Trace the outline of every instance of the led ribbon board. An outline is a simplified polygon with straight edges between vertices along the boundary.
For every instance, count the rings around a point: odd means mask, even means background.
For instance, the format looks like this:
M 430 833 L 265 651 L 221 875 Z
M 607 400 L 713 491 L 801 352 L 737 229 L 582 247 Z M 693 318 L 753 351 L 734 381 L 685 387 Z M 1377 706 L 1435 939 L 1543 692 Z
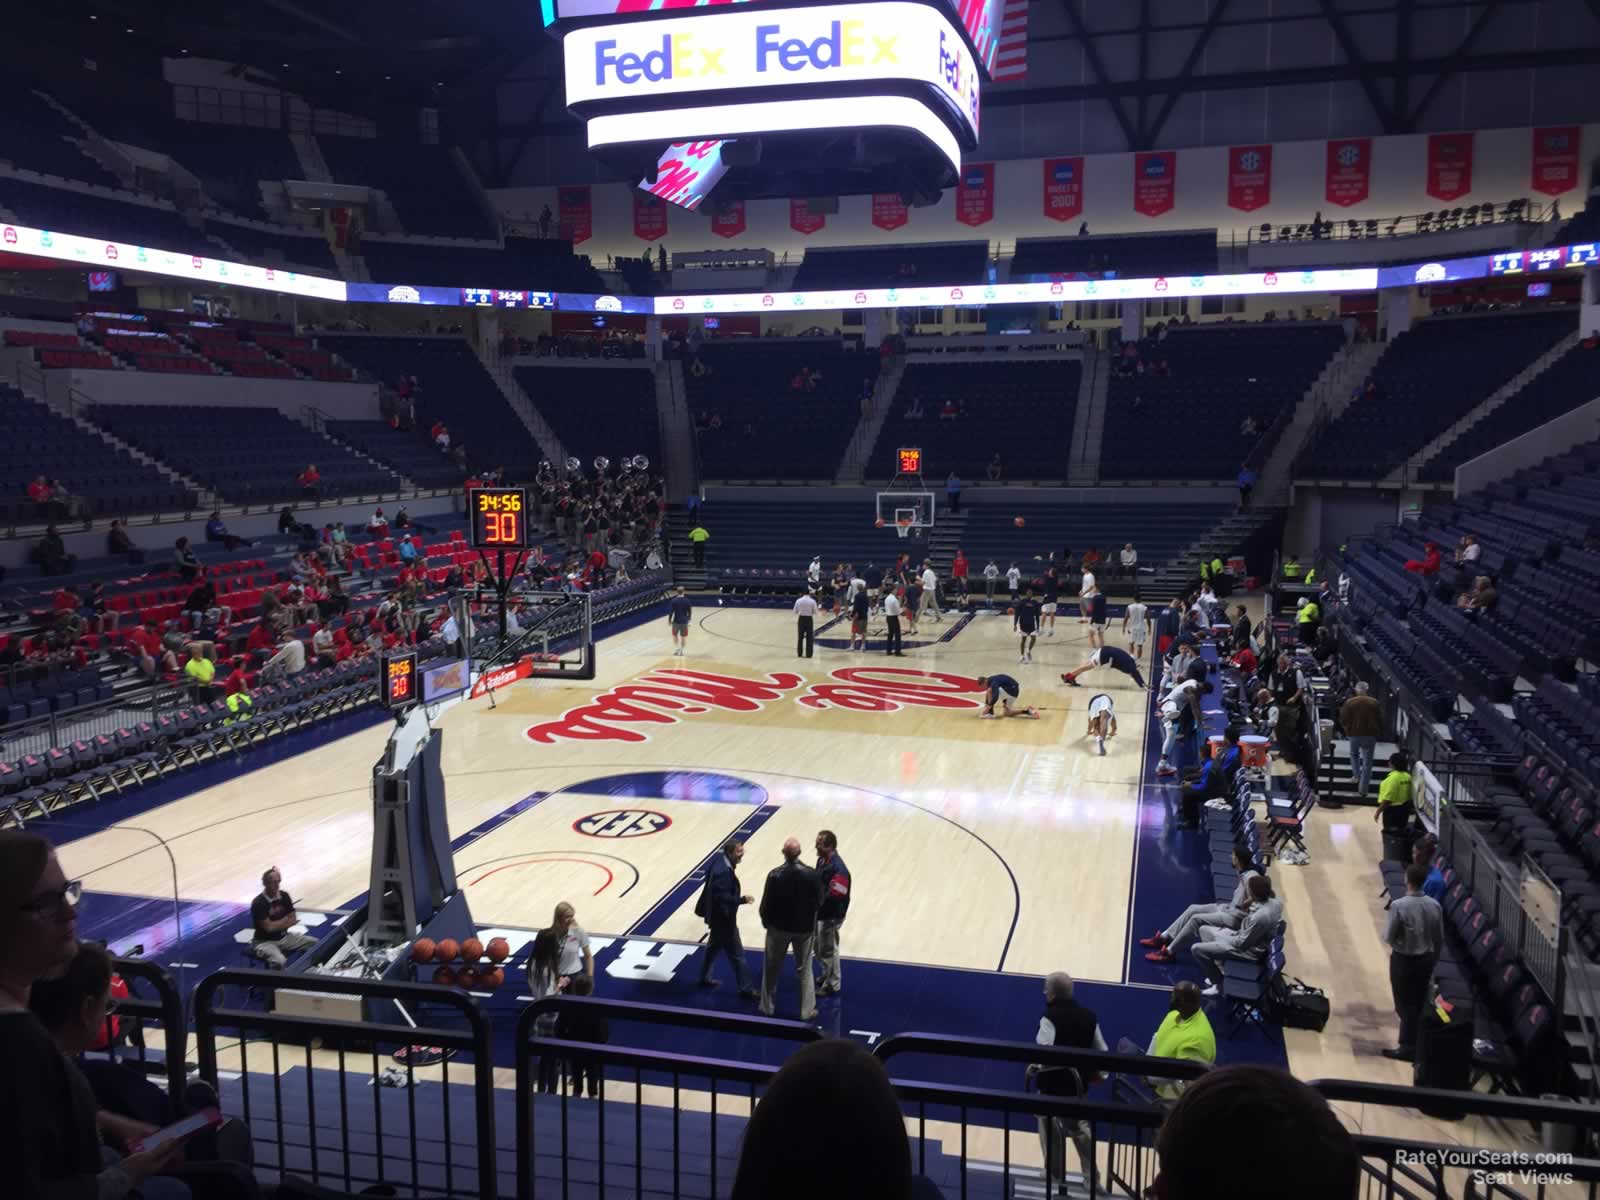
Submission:
M 780 89 L 819 98 L 847 84 L 856 95 L 863 84 L 914 84 L 926 87 L 946 99 L 966 143 L 975 146 L 979 128 L 979 68 L 971 51 L 943 13 L 925 4 L 883 1 L 796 8 L 768 8 L 759 4 L 698 11 L 692 16 L 588 26 L 569 30 L 563 41 L 568 106 L 581 116 L 593 111 L 656 113 L 668 102 L 695 99 L 710 105 L 717 93 L 743 92 L 739 102 L 748 102 L 752 91 Z M 862 102 L 856 107 L 854 126 L 874 124 L 871 108 Z

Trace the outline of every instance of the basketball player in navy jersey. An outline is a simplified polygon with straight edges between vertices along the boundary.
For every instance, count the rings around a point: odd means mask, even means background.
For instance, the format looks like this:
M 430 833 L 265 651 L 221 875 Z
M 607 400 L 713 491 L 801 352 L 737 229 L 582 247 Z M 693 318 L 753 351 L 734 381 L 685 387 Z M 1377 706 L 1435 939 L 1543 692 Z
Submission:
M 1077 668 L 1061 675 L 1062 681 L 1070 686 L 1079 686 L 1078 676 L 1103 666 L 1115 669 L 1131 677 L 1141 689 L 1147 686 L 1139 670 L 1136 660 L 1126 651 L 1119 648 L 1102 646 L 1093 650 L 1087 660 Z
M 1023 664 L 1031 664 L 1031 653 L 1036 643 L 1040 619 L 1040 606 L 1033 598 L 1032 589 L 1024 589 L 1023 596 L 1014 609 L 1014 631 L 1020 635 L 1019 654 L 1019 662 Z

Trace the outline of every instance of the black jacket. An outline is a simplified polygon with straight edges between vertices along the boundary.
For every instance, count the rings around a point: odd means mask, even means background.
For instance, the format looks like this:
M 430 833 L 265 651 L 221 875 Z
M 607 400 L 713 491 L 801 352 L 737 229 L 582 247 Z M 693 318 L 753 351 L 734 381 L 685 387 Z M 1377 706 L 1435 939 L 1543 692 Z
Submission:
M 851 877 L 848 868 L 836 852 L 826 864 L 819 862 L 816 872 L 819 880 L 820 900 L 818 919 L 822 921 L 842 922 L 845 918 L 850 902 Z
M 696 906 L 695 912 L 709 923 L 735 920 L 742 896 L 737 875 L 725 851 L 719 851 L 711 860 L 707 869 L 706 882 Z
M 796 861 L 789 862 L 771 871 L 767 877 L 760 905 L 760 915 L 765 928 L 774 931 L 792 933 L 811 933 L 816 923 L 820 898 L 819 876 L 815 870 Z

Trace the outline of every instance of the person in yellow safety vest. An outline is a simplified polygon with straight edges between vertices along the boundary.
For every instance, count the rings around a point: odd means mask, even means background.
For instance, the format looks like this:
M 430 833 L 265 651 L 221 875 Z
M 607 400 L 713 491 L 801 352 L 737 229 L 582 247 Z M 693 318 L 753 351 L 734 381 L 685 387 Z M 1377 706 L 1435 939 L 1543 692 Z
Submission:
M 1306 571 L 1302 582 L 1306 584 L 1312 584 L 1315 580 L 1315 569 L 1314 567 Z
M 1289 554 L 1282 564 L 1282 575 L 1287 580 L 1299 580 L 1303 572 L 1303 568 L 1299 563 L 1295 554 Z
M 1314 598 L 1306 597 L 1301 600 L 1296 616 L 1298 640 L 1302 646 L 1311 646 L 1315 645 L 1320 622 L 1320 606 Z
M 223 722 L 225 726 L 250 719 L 253 708 L 253 701 L 249 694 L 244 692 L 236 692 L 227 696 L 225 702 L 230 714 Z
M 1199 573 L 1203 583 L 1210 582 L 1211 578 L 1211 568 L 1210 563 L 1202 559 L 1199 568 Z
M 1220 578 L 1224 571 L 1224 565 L 1220 557 L 1214 557 L 1211 561 L 1211 578 L 1214 580 Z

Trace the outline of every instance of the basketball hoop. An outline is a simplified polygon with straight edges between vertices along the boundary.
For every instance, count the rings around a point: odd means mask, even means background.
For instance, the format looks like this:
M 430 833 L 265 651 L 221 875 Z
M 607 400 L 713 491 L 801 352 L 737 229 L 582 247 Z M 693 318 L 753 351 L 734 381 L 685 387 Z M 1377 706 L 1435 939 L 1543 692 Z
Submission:
M 896 529 L 898 538 L 904 540 L 908 538 L 913 525 L 911 519 L 901 519 L 896 521 Z

